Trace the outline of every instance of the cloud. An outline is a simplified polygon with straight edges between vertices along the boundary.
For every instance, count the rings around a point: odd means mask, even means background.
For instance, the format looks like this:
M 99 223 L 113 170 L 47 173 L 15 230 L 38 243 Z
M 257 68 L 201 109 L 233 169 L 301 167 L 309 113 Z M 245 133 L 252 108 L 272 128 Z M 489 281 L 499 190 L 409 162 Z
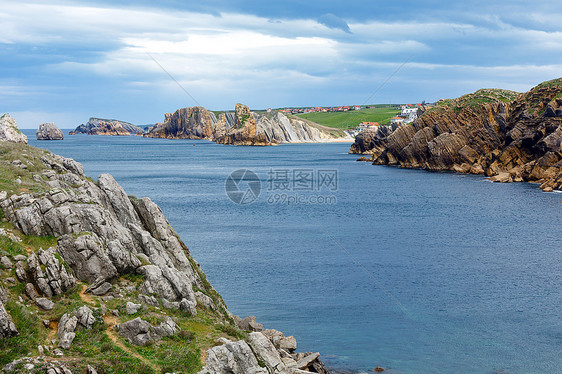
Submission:
M 323 15 L 318 18 L 318 22 L 328 27 L 329 28 L 335 29 L 339 29 L 347 33 L 351 33 L 350 27 L 349 26 L 344 20 L 333 14 L 329 13 Z

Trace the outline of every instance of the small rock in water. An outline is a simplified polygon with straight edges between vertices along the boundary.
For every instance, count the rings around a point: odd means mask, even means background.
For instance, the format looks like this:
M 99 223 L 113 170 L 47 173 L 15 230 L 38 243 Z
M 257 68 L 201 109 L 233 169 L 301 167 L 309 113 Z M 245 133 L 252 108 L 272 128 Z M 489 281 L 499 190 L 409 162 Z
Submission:
M 381 367 L 377 366 L 374 370 L 376 372 L 383 372 L 385 369 Z

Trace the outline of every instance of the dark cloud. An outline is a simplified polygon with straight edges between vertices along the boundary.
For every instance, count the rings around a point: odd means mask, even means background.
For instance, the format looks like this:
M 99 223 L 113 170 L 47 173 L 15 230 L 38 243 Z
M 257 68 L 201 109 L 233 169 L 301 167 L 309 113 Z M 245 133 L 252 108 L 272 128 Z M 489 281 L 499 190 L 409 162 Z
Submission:
M 347 33 L 351 33 L 351 31 L 348 24 L 342 19 L 333 14 L 329 13 L 323 15 L 319 17 L 317 21 L 322 24 L 330 28 L 335 29 L 339 29 Z

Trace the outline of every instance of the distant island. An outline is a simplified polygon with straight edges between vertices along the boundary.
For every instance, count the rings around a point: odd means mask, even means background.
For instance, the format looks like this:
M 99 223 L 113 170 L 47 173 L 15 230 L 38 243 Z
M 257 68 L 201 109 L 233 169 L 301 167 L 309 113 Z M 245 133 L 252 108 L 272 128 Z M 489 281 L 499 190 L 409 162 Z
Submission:
M 542 83 L 525 93 L 496 89 L 483 89 L 456 99 L 439 100 L 433 107 L 423 107 L 421 116 L 412 123 L 363 131 L 357 135 L 349 153 L 366 155 L 360 159 L 379 165 L 394 165 L 410 168 L 418 168 L 435 171 L 449 171 L 485 175 L 495 182 L 512 182 L 525 181 L 539 183 L 544 192 L 562 188 L 562 78 Z

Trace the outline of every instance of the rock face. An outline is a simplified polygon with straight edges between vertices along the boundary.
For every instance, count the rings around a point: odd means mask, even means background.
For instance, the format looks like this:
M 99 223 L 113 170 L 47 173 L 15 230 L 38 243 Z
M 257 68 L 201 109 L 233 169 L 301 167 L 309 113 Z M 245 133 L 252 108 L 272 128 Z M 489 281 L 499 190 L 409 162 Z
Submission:
M 144 129 L 127 122 L 111 119 L 92 118 L 91 117 L 88 122 L 77 127 L 74 131 L 69 134 L 74 135 L 74 134 L 103 135 L 122 136 L 139 135 L 144 134 Z
M 0 117 L 0 141 L 7 141 L 17 143 L 22 143 L 27 144 L 28 141 L 26 136 L 18 129 L 16 121 L 7 113 Z
M 4 305 L 8 300 L 6 291 L 0 285 L 0 339 L 9 338 L 18 335 L 17 329 L 10 316 L 7 312 Z
M 445 170 L 484 175 L 501 182 L 523 181 L 538 182 L 545 191 L 562 188 L 562 98 L 562 79 L 542 83 L 525 94 L 499 90 L 481 90 L 454 100 L 442 100 L 434 107 L 426 111 L 414 123 L 396 128 L 381 128 L 377 131 L 363 132 L 357 136 L 349 152 L 369 155 L 373 163 L 431 170 Z
M 204 139 L 216 142 L 220 144 L 261 146 L 274 145 L 281 143 L 308 142 L 322 142 L 337 138 L 342 135 L 335 130 L 277 112 L 261 115 L 251 112 L 247 106 L 238 103 L 234 112 L 222 113 L 217 119 L 214 113 L 200 107 L 178 109 L 174 114 L 166 114 L 164 123 L 159 123 L 149 129 L 145 137 L 177 139 Z
M 121 324 L 115 327 L 118 331 L 120 335 L 127 339 L 132 344 L 142 346 L 160 340 L 164 337 L 171 336 L 175 334 L 179 330 L 179 326 L 169 317 L 157 326 L 153 326 L 148 322 L 143 320 L 139 317 Z
M 62 131 L 53 123 L 43 123 L 36 132 L 36 136 L 37 140 L 63 140 L 64 136 Z
M 81 165 L 72 160 L 49 154 L 41 158 L 47 169 L 42 175 L 48 179 L 46 192 L 14 195 L 0 199 L 0 206 L 8 220 L 26 235 L 59 237 L 57 247 L 30 255 L 27 261 L 27 271 L 22 261 L 20 276 L 33 284 L 39 292 L 48 297 L 55 295 L 74 285 L 75 278 L 90 283 L 112 279 L 120 275 L 137 273 L 144 276 L 141 293 L 155 293 L 170 301 L 190 300 L 194 310 L 197 301 L 194 289 L 201 290 L 207 289 L 203 283 L 200 272 L 184 244 L 180 241 L 157 205 L 149 199 L 130 199 L 110 175 L 101 175 L 97 184 L 86 179 Z M 67 273 L 55 257 L 55 253 L 59 254 L 72 270 L 74 276 Z M 214 300 L 218 310 L 227 310 L 220 300 Z

